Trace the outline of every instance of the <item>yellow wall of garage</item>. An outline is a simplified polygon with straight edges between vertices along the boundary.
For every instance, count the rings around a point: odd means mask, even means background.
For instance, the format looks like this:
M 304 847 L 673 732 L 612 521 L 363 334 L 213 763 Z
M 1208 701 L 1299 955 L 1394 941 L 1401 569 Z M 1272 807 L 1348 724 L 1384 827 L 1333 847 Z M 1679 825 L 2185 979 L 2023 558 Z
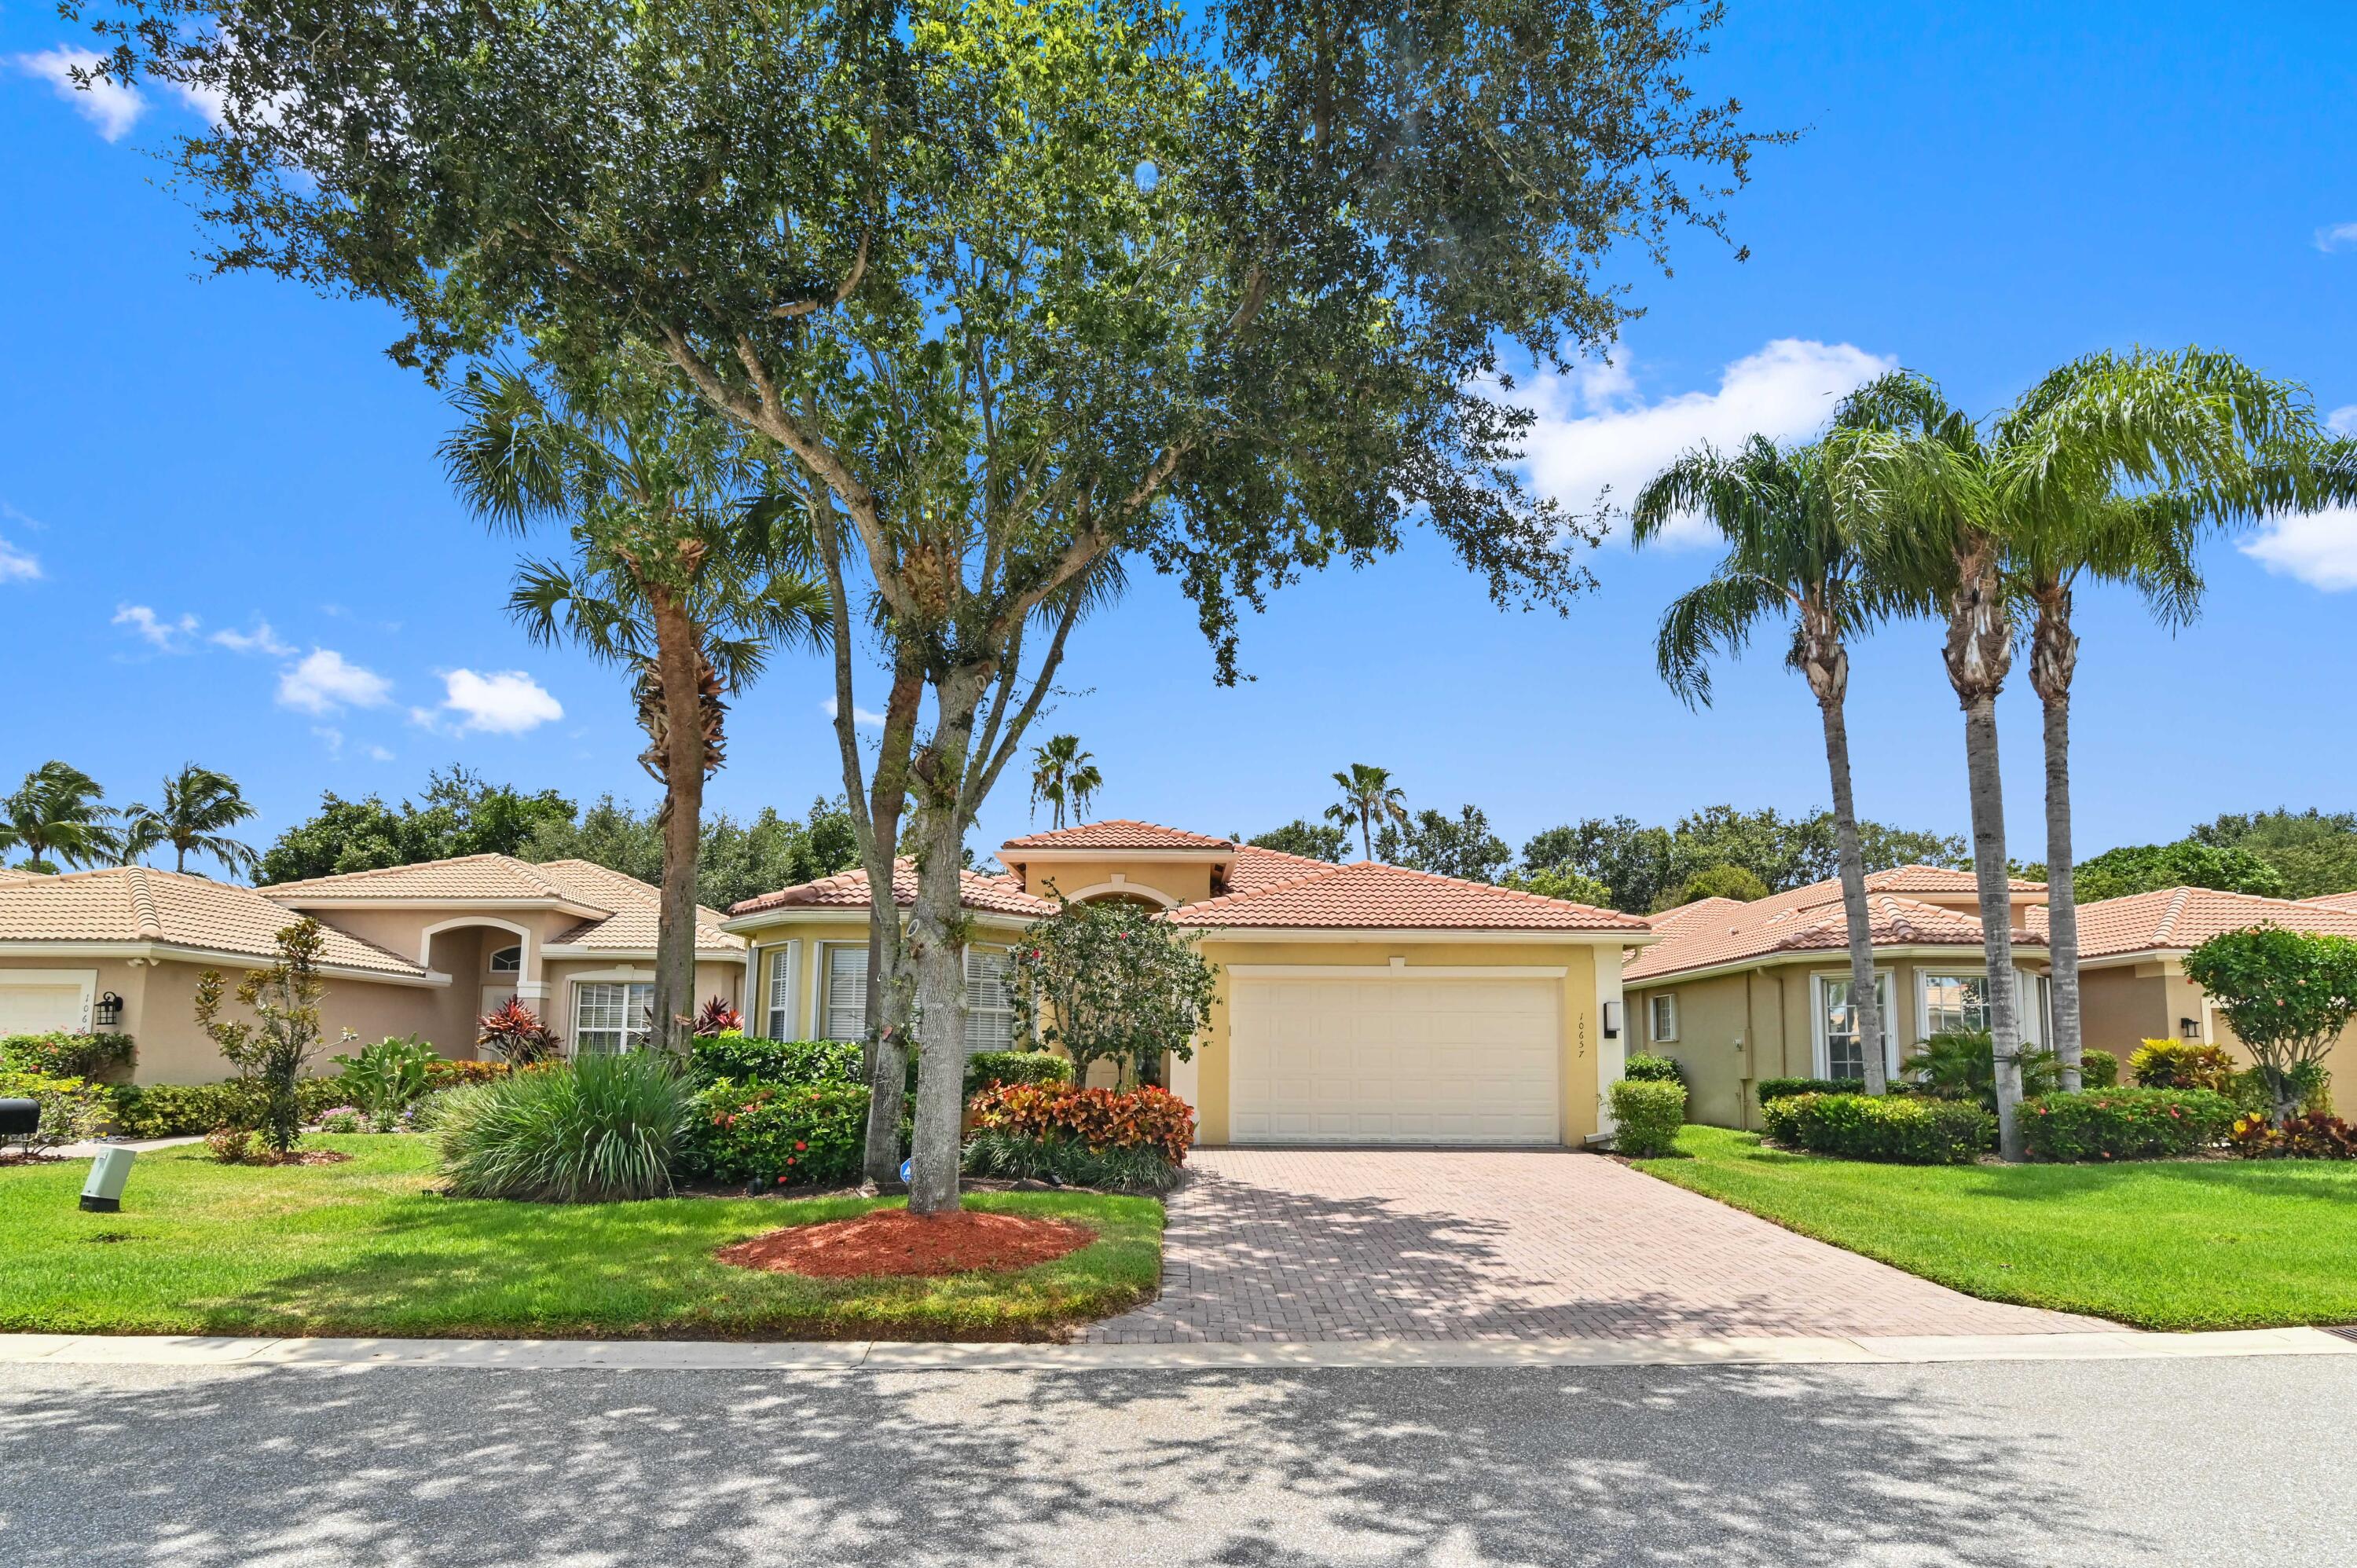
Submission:
M 1124 875 L 1128 885 L 1149 887 L 1183 905 L 1211 897 L 1212 865 L 1206 861 L 1171 861 L 1143 854 L 1127 857 L 1086 861 L 1060 859 L 1022 865 L 1024 890 L 1039 897 L 1053 898 L 1060 891 L 1068 897 L 1109 884 L 1116 874 Z

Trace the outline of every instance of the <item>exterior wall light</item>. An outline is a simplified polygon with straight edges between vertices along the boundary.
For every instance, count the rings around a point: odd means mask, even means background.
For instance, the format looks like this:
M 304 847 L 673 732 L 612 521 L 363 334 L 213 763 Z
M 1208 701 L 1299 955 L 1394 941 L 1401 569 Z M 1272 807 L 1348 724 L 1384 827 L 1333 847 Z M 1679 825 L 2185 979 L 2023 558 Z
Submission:
M 93 1022 L 95 1028 L 111 1029 L 121 1024 L 124 1003 L 118 994 L 110 991 L 102 994 L 96 1001 L 93 1007 Z
M 1618 1037 L 1620 1032 L 1621 1003 L 1609 1000 L 1602 1003 L 1600 1007 L 1602 1035 L 1608 1038 Z
M 2179 1022 L 2181 1038 L 2190 1041 L 2199 1041 L 2201 1037 L 2201 1028 L 2200 1021 L 2196 1018 L 2189 1016 L 2182 1016 Z

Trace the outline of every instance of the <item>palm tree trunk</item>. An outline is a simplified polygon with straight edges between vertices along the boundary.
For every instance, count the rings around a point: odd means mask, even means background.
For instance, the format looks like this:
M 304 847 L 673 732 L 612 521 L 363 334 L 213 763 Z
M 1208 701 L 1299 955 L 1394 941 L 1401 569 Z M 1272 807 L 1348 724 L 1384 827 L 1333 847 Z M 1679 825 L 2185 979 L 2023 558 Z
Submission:
M 1851 970 L 1851 1006 L 1861 1046 L 1866 1092 L 1878 1096 L 1889 1091 L 1888 1069 L 1882 1043 L 1887 1022 L 1881 1019 L 1861 845 L 1855 806 L 1845 709 L 1847 664 L 1846 651 L 1836 643 L 1828 655 L 1811 659 L 1803 667 L 1820 703 L 1836 832 L 1838 869 L 1843 894 Z
M 701 662 L 694 625 L 680 602 L 666 594 L 651 595 L 664 733 L 658 746 L 666 795 L 662 811 L 662 858 L 652 1016 L 654 1041 L 665 1048 L 683 1049 L 694 1011 L 697 858 L 706 760 Z
M 1995 701 L 2010 669 L 2013 630 L 1998 579 L 1996 542 L 1984 539 L 1975 550 L 1959 559 L 1943 658 L 1964 714 L 1967 773 L 1979 916 L 1983 924 L 1986 984 L 2001 1158 L 2016 1162 L 2024 1155 L 2018 1106 L 2022 1097 L 2018 1054 L 2020 1039 L 2011 941 L 2010 875 L 2007 854 Z
M 2071 626 L 2070 592 L 2065 588 L 2040 596 L 2040 610 L 2032 639 L 2030 678 L 2043 703 L 2050 981 L 2053 1036 L 2050 1044 L 2059 1058 L 2061 1087 L 2068 1092 L 2082 1089 L 2083 1040 L 2069 760 L 2069 706 L 2079 642 Z

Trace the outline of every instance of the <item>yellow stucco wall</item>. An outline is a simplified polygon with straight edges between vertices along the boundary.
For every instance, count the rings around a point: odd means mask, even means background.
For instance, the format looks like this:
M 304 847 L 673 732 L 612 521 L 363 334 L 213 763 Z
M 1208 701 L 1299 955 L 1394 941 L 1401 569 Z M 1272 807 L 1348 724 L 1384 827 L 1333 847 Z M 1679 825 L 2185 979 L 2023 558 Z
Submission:
M 1023 863 L 1024 888 L 1037 897 L 1052 897 L 1060 891 L 1068 897 L 1101 887 L 1119 874 L 1130 884 L 1149 887 L 1182 904 L 1211 897 L 1212 865 L 1204 862 L 1174 862 L 1143 854 L 1127 858 L 1111 857 L 1102 860 Z

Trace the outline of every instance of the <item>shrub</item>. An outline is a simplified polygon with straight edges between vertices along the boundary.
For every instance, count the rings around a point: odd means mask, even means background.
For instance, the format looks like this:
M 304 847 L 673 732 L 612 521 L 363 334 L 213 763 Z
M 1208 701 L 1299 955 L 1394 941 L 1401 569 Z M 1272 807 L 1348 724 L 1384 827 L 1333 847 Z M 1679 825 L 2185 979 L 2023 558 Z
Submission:
M 832 1082 L 796 1085 L 739 1084 L 724 1079 L 698 1092 L 683 1153 L 682 1170 L 700 1177 L 730 1184 L 851 1186 L 860 1179 L 869 1095 L 866 1085 Z
M 1799 1077 L 1780 1077 L 1759 1080 L 1754 1090 L 1762 1108 L 1777 1100 L 1810 1093 L 1836 1094 L 1854 1094 L 1863 1092 L 1862 1079 L 1836 1079 Z
M 447 1089 L 490 1081 L 508 1075 L 512 1069 L 506 1061 L 484 1061 L 469 1059 L 448 1059 L 438 1057 L 425 1065 L 427 1093 Z
M 103 1079 L 115 1073 L 126 1073 L 135 1061 L 135 1042 L 130 1035 L 56 1032 L 0 1037 L 0 1073 L 29 1073 L 55 1079 Z
M 2298 1075 L 2304 1067 L 2319 1064 L 2357 1015 L 2357 940 L 2261 926 L 2212 937 L 2185 955 L 2184 971 L 2222 1015 L 2272 1090 L 2272 1118 L 2279 1122 L 2302 1111 L 2306 1098 Z
M 1125 903 L 1063 904 L 1056 914 L 1029 925 L 1010 954 L 1009 993 L 1017 1036 L 1062 1047 L 1083 1079 L 1092 1060 L 1107 1058 L 1130 1066 L 1143 1083 L 1158 1079 L 1164 1053 L 1190 1060 L 1195 1038 L 1208 1018 L 1214 994 L 1215 967 L 1200 955 L 1200 936 L 1171 925 L 1156 912 Z
M 741 1014 L 721 995 L 713 995 L 702 1004 L 693 1024 L 693 1035 L 701 1037 L 717 1036 L 728 1033 L 742 1034 L 743 1021 Z
M 386 1126 L 429 1090 L 429 1065 L 440 1059 L 433 1047 L 420 1038 L 390 1036 L 361 1048 L 355 1056 L 339 1055 L 331 1058 L 342 1066 L 342 1081 L 349 1097 L 376 1123 Z
M 478 1018 L 477 1047 L 493 1050 L 511 1068 L 527 1066 L 554 1058 L 560 1051 L 561 1039 L 536 1013 L 519 999 L 511 998 L 499 1009 Z
M 1162 1089 L 1147 1086 L 1125 1092 L 1049 1084 L 997 1084 L 983 1090 L 970 1103 L 974 1132 L 999 1131 L 1039 1140 L 1066 1139 L 1093 1149 L 1156 1148 L 1172 1165 L 1183 1163 L 1192 1140 L 1195 1114 L 1186 1103 Z
M 318 1128 L 323 1133 L 342 1134 L 358 1133 L 362 1128 L 362 1112 L 357 1106 L 342 1105 L 331 1108 L 322 1113 L 318 1119 Z
M 1871 1096 L 1851 1093 L 1807 1093 L 1778 1097 L 1762 1107 L 1767 1135 L 1781 1144 L 1815 1153 L 1865 1160 L 1913 1164 L 1967 1164 L 1995 1144 L 1996 1119 L 1975 1102 L 1901 1096 Z
M 34 1100 L 39 1106 L 38 1128 L 28 1140 L 12 1140 L 7 1147 L 28 1157 L 95 1135 L 106 1107 L 103 1090 L 80 1078 L 24 1071 L 0 1071 L 0 1098 Z
M 253 1163 L 256 1157 L 255 1134 L 250 1128 L 223 1126 L 208 1133 L 203 1141 L 211 1159 L 224 1165 L 241 1165 Z
M 2248 1112 L 2237 1115 L 2228 1131 L 2228 1146 L 2234 1154 L 2246 1158 L 2287 1157 L 2326 1159 L 2357 1159 L 2357 1127 L 2332 1115 L 2303 1115 L 2287 1119 L 2280 1126 L 2270 1122 L 2263 1112 Z
M 1673 1082 L 1684 1087 L 1689 1084 L 1683 1064 L 1674 1058 L 1648 1053 L 1630 1055 L 1626 1059 L 1622 1074 L 1623 1079 L 1631 1081 Z
M 1609 1101 L 1618 1129 L 1614 1145 L 1619 1152 L 1636 1157 L 1655 1157 L 1676 1154 L 1678 1132 L 1683 1125 L 1687 1096 L 1682 1082 L 1659 1079 L 1624 1079 L 1611 1085 Z
M 1073 1081 L 1072 1064 L 1061 1056 L 1043 1051 L 978 1052 L 968 1058 L 964 1092 L 969 1101 L 983 1089 L 996 1083 L 1067 1085 Z
M 2330 1076 L 2319 1061 L 2309 1060 L 2299 1063 L 2284 1075 L 2286 1087 L 2300 1115 L 2332 1115 L 2334 1108 L 2330 1090 Z M 2222 1090 L 2239 1108 L 2274 1114 L 2276 1088 L 2263 1069 L 2255 1068 L 2230 1074 Z
M 2143 1040 L 2128 1059 L 2128 1071 L 2136 1085 L 2147 1088 L 2204 1090 L 2224 1093 L 2235 1071 L 2231 1055 L 2220 1046 L 2201 1042 L 2154 1038 Z
M 1973 1101 L 1993 1114 L 1996 1109 L 1995 1059 L 1992 1036 L 1985 1030 L 1939 1033 L 1927 1037 L 1901 1067 L 1906 1088 L 1912 1092 L 1946 1100 Z M 2051 1050 L 2025 1046 L 2018 1052 L 2024 1098 L 2054 1092 L 2061 1088 L 2061 1058 Z
M 260 1087 L 252 1079 L 238 1079 L 205 1085 L 115 1085 L 104 1089 L 104 1119 L 117 1135 L 134 1140 L 202 1134 L 223 1126 L 258 1127 L 264 1109 Z M 347 1099 L 340 1078 L 310 1077 L 296 1080 L 295 1090 L 300 1118 L 307 1121 Z
M 2234 1119 L 2233 1106 L 2222 1096 L 2212 1090 L 2142 1088 L 2115 1089 L 2050 1093 L 2026 1100 L 2020 1111 L 2026 1149 L 2031 1158 L 2054 1162 L 2153 1158 L 2187 1155 L 2215 1144 L 2226 1136 Z
M 2120 1060 L 2107 1050 L 2097 1049 L 2083 1049 L 2081 1067 L 2082 1087 L 2085 1089 L 2104 1089 L 2117 1085 L 2120 1069 Z
M 1153 1146 L 1093 1149 L 1069 1138 L 1037 1138 L 996 1128 L 975 1133 L 964 1146 L 963 1171 L 970 1176 L 1007 1179 L 1051 1181 L 1064 1186 L 1142 1193 L 1165 1193 L 1178 1182 L 1181 1166 Z
M 743 1084 L 791 1085 L 866 1084 L 865 1051 L 859 1042 L 813 1041 L 779 1041 L 758 1036 L 723 1034 L 693 1039 L 688 1057 L 688 1075 L 700 1086 L 725 1080 Z
M 694 1110 L 690 1087 L 667 1058 L 653 1052 L 590 1053 L 571 1063 L 449 1091 L 436 1127 L 442 1162 L 453 1196 L 562 1202 L 630 1200 L 665 1195 L 673 1190 L 672 1170 Z
M 228 991 L 220 972 L 208 969 L 198 976 L 193 1011 L 199 1026 L 260 1093 L 260 1114 L 252 1124 L 274 1154 L 284 1155 L 295 1147 L 305 1116 L 298 1087 L 320 1036 L 319 1003 L 325 990 L 317 968 L 325 940 L 321 926 L 307 915 L 274 934 L 277 961 L 267 970 L 247 972 L 233 996 L 254 1015 L 254 1023 L 222 1019 L 219 1014 Z

